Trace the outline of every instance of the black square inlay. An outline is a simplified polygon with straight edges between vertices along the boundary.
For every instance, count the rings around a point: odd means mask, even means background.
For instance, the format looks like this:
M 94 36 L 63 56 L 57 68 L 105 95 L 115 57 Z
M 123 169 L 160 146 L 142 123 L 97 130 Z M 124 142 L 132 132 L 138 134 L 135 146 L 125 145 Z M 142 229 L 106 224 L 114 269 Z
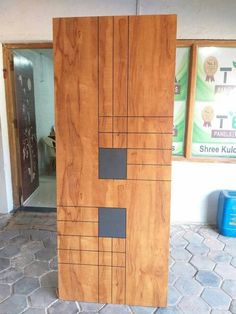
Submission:
M 99 148 L 99 179 L 127 179 L 127 149 L 113 148 Z
M 108 208 L 99 208 L 99 237 L 125 238 L 126 236 L 126 209 L 124 208 L 110 208 L 106 207 Z

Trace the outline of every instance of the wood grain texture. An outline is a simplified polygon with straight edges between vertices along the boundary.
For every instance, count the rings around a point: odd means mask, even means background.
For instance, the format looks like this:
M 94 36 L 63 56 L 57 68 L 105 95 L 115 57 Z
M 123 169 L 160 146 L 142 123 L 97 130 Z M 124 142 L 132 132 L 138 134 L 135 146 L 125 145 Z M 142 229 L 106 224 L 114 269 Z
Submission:
M 113 131 L 118 133 L 121 132 L 128 132 L 127 128 L 128 126 L 128 120 L 127 122 L 128 118 L 126 117 L 114 117 L 113 120 Z
M 112 296 L 112 288 L 111 284 L 112 280 L 112 271 L 111 267 L 103 266 L 99 266 L 99 302 L 102 303 L 112 303 L 111 294 Z
M 123 304 L 126 302 L 125 295 L 125 269 L 120 267 L 113 267 L 112 270 L 112 303 L 119 304 Z
M 99 239 L 98 256 L 101 261 L 106 258 L 107 253 L 112 254 L 113 263 L 125 266 L 91 266 L 59 264 L 59 294 L 61 298 L 85 301 L 122 303 L 147 306 L 165 306 L 167 293 L 170 187 L 170 181 L 126 180 L 112 180 L 98 179 L 98 147 L 127 147 L 128 163 L 135 177 L 145 169 L 150 176 L 154 175 L 150 169 L 158 169 L 157 173 L 164 169 L 168 177 L 171 161 L 172 139 L 172 126 L 174 83 L 175 40 L 176 16 L 133 16 L 131 17 L 113 17 L 55 19 L 54 24 L 55 94 L 56 104 L 57 154 L 57 206 L 68 209 L 70 220 L 58 221 L 59 247 L 69 247 L 67 257 L 61 257 L 71 261 L 69 251 L 77 246 L 72 244 L 72 238 L 79 242 L 76 249 L 82 249 L 81 239 L 91 238 L 98 239 L 98 222 L 77 222 L 77 214 L 71 213 L 70 207 L 112 207 L 126 208 L 127 222 L 126 239 L 113 239 L 109 243 Z M 93 243 L 87 244 L 91 251 L 91 247 L 98 244 Z M 91 292 L 88 285 L 92 285 Z
M 112 239 L 110 238 L 105 238 L 99 237 L 99 251 L 104 252 L 111 252 L 112 250 Z
M 171 166 L 167 166 L 147 165 L 128 165 L 127 168 L 127 178 L 129 179 L 133 179 L 152 180 L 171 180 Z
M 105 17 L 99 19 L 99 23 L 98 27 L 99 33 L 99 89 L 99 116 L 111 116 L 113 112 L 113 17 Z
M 99 147 L 104 148 L 111 148 L 113 146 L 113 142 L 112 133 L 100 133 L 99 136 Z
M 99 132 L 112 132 L 112 118 L 110 117 L 99 117 Z
M 99 265 L 106 266 L 112 266 L 112 253 L 110 252 L 99 252 Z
M 89 221 L 98 222 L 98 209 L 94 207 L 69 207 L 71 208 L 63 207 L 59 207 L 57 213 L 57 218 L 58 220 L 67 221 L 85 221 L 83 222 Z
M 56 138 L 57 156 L 56 161 L 57 165 L 57 205 L 68 205 L 69 201 L 72 206 L 81 205 L 74 201 L 78 199 L 83 200 L 83 191 L 87 190 L 84 176 L 87 182 L 92 182 L 94 177 L 98 177 L 97 157 L 98 152 L 94 150 L 98 143 L 97 129 L 98 127 L 98 18 L 86 18 L 54 19 L 54 50 L 55 92 L 56 114 L 56 124 L 57 134 Z M 94 160 L 93 168 L 91 166 L 91 161 L 87 156 L 93 156 Z M 83 205 L 93 205 L 86 202 Z
M 128 94 L 127 85 L 128 75 L 127 71 L 128 61 L 128 19 L 127 15 L 122 17 L 114 17 L 114 29 L 113 44 L 114 56 L 113 60 L 114 68 L 114 84 L 113 88 L 114 98 L 114 115 L 118 116 L 122 116 L 127 115 L 127 92 Z
M 173 116 L 173 96 L 172 91 L 174 84 L 173 78 L 174 68 L 173 56 L 175 56 L 175 47 L 176 16 L 162 16 L 158 17 L 150 15 L 148 16 L 131 16 L 129 19 L 130 38 L 129 53 L 129 91 L 128 104 L 128 110 L 129 116 Z
M 128 134 L 128 148 L 136 148 L 155 149 L 171 149 L 172 141 L 172 135 L 168 134 Z
M 70 235 L 93 236 L 98 236 L 98 223 L 94 222 L 86 222 L 68 221 L 57 221 L 57 226 L 58 234 L 61 235 Z
M 113 238 L 112 241 L 112 251 L 115 252 L 124 252 L 126 251 L 125 246 L 126 246 L 125 241 L 125 239 L 119 238 Z
M 162 306 L 166 306 L 168 269 L 168 250 L 169 250 L 167 238 L 169 235 L 169 219 L 170 193 L 170 186 L 169 182 L 146 182 L 142 181 L 142 185 L 132 181 L 129 187 L 130 196 L 129 203 L 129 208 L 127 220 L 127 224 L 126 254 L 127 258 L 126 275 L 126 300 L 127 304 L 138 304 L 142 299 L 142 305 L 147 306 L 154 303 Z M 149 293 L 145 293 L 144 287 L 146 288 Z
M 172 130 L 172 119 L 169 117 L 128 117 L 128 120 L 129 132 L 148 133 L 170 133 L 170 130 Z
M 113 136 L 113 147 L 116 148 L 127 148 L 127 134 L 121 133 L 114 133 L 112 134 Z
M 125 253 L 123 253 L 113 252 L 112 255 L 112 266 L 125 267 Z
M 98 251 L 98 237 L 75 236 L 62 235 L 58 235 L 58 239 L 57 237 L 58 243 L 58 247 L 59 249 L 76 250 L 85 250 Z
M 169 165 L 171 164 L 172 156 L 172 151 L 171 149 L 167 150 L 150 150 L 134 149 L 130 149 L 129 148 L 127 157 L 128 161 L 128 164 L 140 164 L 159 165 L 157 164 L 165 165 L 165 164 Z
M 59 249 L 58 252 L 58 257 L 59 263 L 74 264 L 93 265 L 98 265 L 98 260 L 99 262 L 98 256 L 98 252 L 91 251 L 87 251 L 69 250 Z
M 98 266 L 84 265 L 63 264 L 59 264 L 58 267 L 59 286 L 60 298 L 67 300 L 78 300 L 86 302 L 95 302 L 96 299 L 98 303 Z M 81 281 L 83 283 L 81 286 Z

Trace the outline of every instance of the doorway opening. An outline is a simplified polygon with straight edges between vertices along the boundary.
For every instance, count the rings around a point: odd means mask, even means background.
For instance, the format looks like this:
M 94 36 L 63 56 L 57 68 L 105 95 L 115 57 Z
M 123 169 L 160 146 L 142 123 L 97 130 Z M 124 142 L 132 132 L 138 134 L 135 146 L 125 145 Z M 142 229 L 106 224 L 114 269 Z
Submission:
M 54 118 L 54 98 L 53 53 L 51 44 L 9 44 L 4 46 L 4 67 L 6 83 L 6 90 L 8 113 L 9 138 L 10 144 L 14 208 L 24 207 L 24 209 L 43 210 L 48 209 L 54 210 L 56 206 L 56 134 Z

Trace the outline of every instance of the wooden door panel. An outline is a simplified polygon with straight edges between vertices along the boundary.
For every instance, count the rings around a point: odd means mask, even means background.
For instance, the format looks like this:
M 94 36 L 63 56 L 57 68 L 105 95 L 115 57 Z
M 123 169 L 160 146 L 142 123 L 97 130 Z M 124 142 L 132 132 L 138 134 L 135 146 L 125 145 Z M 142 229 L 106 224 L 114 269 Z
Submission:
M 57 143 L 57 191 L 59 247 L 59 293 L 61 298 L 100 302 L 124 303 L 148 306 L 162 306 L 166 305 L 168 262 L 169 219 L 171 168 L 173 100 L 174 88 L 175 36 L 176 20 L 175 16 L 133 16 L 129 17 L 71 18 L 54 20 L 54 46 Z M 90 269 L 95 279 L 91 277 L 84 283 Z M 87 286 L 96 280 L 91 292 Z M 97 259 L 97 264 L 83 265 L 83 260 L 93 264 Z M 74 289 L 76 284 L 80 285 L 80 289 Z M 65 261 L 72 265 L 66 266 Z

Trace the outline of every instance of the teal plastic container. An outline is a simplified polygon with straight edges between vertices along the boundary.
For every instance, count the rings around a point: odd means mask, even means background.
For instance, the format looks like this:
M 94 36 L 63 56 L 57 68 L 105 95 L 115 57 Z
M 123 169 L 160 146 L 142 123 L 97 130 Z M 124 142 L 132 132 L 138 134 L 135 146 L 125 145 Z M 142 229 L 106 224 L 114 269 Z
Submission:
M 236 191 L 228 190 L 222 190 L 220 193 L 218 203 L 217 225 L 218 227 L 219 233 L 225 236 L 234 237 L 236 237 Z

